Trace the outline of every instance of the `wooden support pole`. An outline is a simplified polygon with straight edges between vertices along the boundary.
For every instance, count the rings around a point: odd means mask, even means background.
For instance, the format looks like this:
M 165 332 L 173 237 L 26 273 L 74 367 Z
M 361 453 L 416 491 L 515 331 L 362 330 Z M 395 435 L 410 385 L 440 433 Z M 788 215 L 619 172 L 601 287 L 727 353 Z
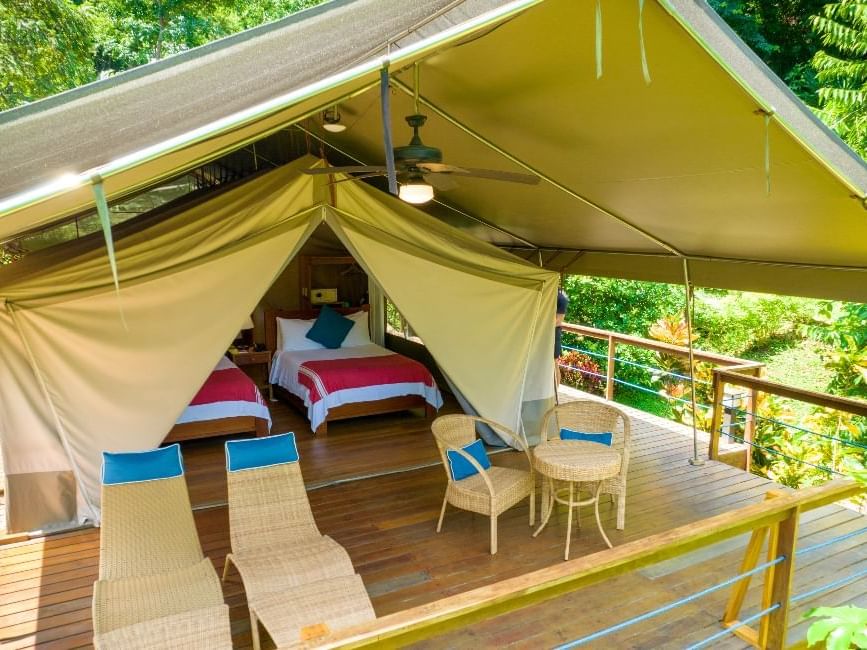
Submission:
M 757 419 L 755 414 L 758 408 L 759 392 L 758 388 L 752 388 L 750 391 L 747 404 L 747 413 L 744 432 L 744 438 L 747 443 L 752 443 L 755 439 L 757 424 Z M 751 467 L 752 448 L 747 444 L 745 470 L 749 472 Z M 758 378 L 762 377 L 764 373 L 764 365 L 753 369 L 753 375 Z
M 768 607 L 778 602 L 780 606 L 766 617 L 766 639 L 762 647 L 771 650 L 785 650 L 788 630 L 788 619 L 792 580 L 795 568 L 795 548 L 797 541 L 800 513 L 800 505 L 796 505 L 789 510 L 788 516 L 776 525 L 776 534 L 773 546 L 773 557 L 784 556 L 784 560 L 773 568 L 773 576 L 769 589 L 770 595 Z
M 743 603 L 752 578 L 745 578 L 734 585 L 728 601 L 721 621 L 724 626 L 731 627 L 738 625 Z M 758 561 L 770 528 L 765 526 L 753 530 L 738 573 L 745 573 L 758 566 Z M 759 631 L 751 627 L 743 626 L 733 631 L 733 634 L 757 648 L 761 647 L 762 638 L 766 637 L 766 619 L 761 620 Z M 770 606 L 767 602 L 771 597 L 770 586 L 773 574 L 773 566 L 765 571 L 765 583 L 763 593 L 763 608 Z M 765 495 L 766 501 L 786 495 L 778 490 L 769 490 Z M 773 554 L 777 537 L 773 536 L 769 545 L 768 556 L 769 561 L 777 557 Z M 776 534 L 776 526 L 772 529 Z
M 713 407 L 711 425 L 709 435 L 710 440 L 709 445 L 708 456 L 710 460 L 718 460 L 721 429 L 724 409 L 723 405 L 724 393 L 724 383 L 717 369 L 714 369 L 712 386 L 713 388 Z
M 606 399 L 613 402 L 615 389 L 614 373 L 615 367 L 616 345 L 615 337 L 609 336 L 608 339 L 608 350 L 606 376 Z

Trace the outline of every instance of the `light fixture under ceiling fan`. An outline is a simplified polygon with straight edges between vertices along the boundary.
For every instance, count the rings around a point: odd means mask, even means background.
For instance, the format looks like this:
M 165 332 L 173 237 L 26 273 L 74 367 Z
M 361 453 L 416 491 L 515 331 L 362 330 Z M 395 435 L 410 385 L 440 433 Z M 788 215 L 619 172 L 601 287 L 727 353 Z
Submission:
M 400 186 L 398 196 L 404 201 L 415 204 L 424 204 L 434 197 L 434 189 L 445 191 L 455 187 L 454 178 L 465 177 L 479 178 L 527 184 L 538 184 L 539 178 L 533 175 L 495 170 L 464 167 L 442 163 L 442 151 L 438 148 L 426 145 L 421 140 L 419 130 L 427 119 L 425 115 L 417 113 L 404 118 L 413 130 L 413 135 L 408 145 L 394 148 L 394 160 Z M 303 171 L 308 174 L 357 173 L 361 175 L 346 180 L 356 180 L 376 176 L 384 176 L 388 174 L 388 167 L 356 165 L 321 168 L 311 168 Z

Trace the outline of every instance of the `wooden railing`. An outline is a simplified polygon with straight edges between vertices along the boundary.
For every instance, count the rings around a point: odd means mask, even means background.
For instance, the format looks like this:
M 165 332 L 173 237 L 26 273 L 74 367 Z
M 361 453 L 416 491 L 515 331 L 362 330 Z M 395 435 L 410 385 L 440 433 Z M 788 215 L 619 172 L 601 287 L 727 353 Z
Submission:
M 606 399 L 613 400 L 616 385 L 615 372 L 617 358 L 616 354 L 618 345 L 628 345 L 689 360 L 689 348 L 646 338 L 575 324 L 563 323 L 563 331 L 608 342 L 605 394 Z M 694 361 L 710 363 L 715 366 L 714 371 L 736 369 L 741 373 L 760 378 L 764 372 L 765 364 L 726 355 L 694 349 L 693 354 Z M 714 383 L 714 409 L 711 422 L 716 422 L 716 444 L 712 458 L 719 459 L 719 437 L 718 430 L 724 410 L 722 384 L 718 393 Z M 746 419 L 744 437 L 745 441 L 752 441 L 755 433 L 756 419 L 749 414 Z M 758 389 L 751 389 L 747 396 L 746 411 L 753 414 L 758 403 Z M 748 469 L 750 453 L 746 451 L 741 465 L 743 469 Z
M 856 415 L 867 417 L 867 402 L 793 387 L 756 376 L 743 372 L 745 368 L 736 366 L 725 368 L 713 368 L 713 384 L 714 404 L 708 458 L 717 459 L 719 455 L 719 445 L 724 404 L 723 404 L 725 385 L 730 384 L 749 389 L 756 396 L 761 392 L 812 404 Z M 745 436 L 745 440 L 751 440 Z
M 395 647 L 409 644 L 556 598 L 593 584 L 750 532 L 769 529 L 773 556 L 785 558 L 772 570 L 765 573 L 765 590 L 780 606 L 768 616 L 759 648 L 784 649 L 787 641 L 789 595 L 794 563 L 798 523 L 801 513 L 854 496 L 864 489 L 846 478 L 822 485 L 785 494 L 617 547 L 549 567 L 379 618 L 374 621 L 327 636 L 308 640 L 302 647 L 332 648 Z
M 725 389 L 727 385 L 739 386 L 748 390 L 745 409 L 746 415 L 743 438 L 748 448 L 738 453 L 738 466 L 749 471 L 751 455 L 749 445 L 753 444 L 756 424 L 755 413 L 760 393 L 764 393 L 796 400 L 853 414 L 867 417 L 867 402 L 831 395 L 794 387 L 762 378 L 766 364 L 694 349 L 693 356 L 696 361 L 714 364 L 712 386 L 713 398 L 708 455 L 711 460 L 720 460 L 720 440 L 725 409 Z M 687 359 L 689 355 L 689 348 L 645 338 L 579 325 L 563 323 L 563 331 L 608 342 L 605 397 L 610 400 L 614 399 L 616 356 L 617 345 L 629 345 Z

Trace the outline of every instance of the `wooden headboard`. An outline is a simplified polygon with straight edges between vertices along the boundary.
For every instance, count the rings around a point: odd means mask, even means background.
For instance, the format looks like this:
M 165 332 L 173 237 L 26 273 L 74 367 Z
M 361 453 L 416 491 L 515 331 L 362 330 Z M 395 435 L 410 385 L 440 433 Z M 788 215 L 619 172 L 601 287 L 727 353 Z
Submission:
M 273 352 L 277 352 L 276 346 L 277 336 L 277 331 L 276 318 L 299 319 L 315 319 L 319 313 L 319 309 L 305 310 L 276 310 L 270 309 L 265 311 L 264 327 L 265 333 L 265 344 L 267 349 Z M 363 311 L 369 311 L 369 305 L 364 305 L 360 307 L 343 308 L 331 307 L 334 311 L 346 315 Z

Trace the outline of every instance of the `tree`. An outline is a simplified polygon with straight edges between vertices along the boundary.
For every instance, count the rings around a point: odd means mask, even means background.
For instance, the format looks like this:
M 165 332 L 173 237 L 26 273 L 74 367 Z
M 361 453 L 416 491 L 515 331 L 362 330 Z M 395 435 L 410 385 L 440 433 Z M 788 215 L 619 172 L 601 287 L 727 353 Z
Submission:
M 820 86 L 818 92 L 820 108 L 819 115 L 828 124 L 854 149 L 863 156 L 867 156 L 867 1 L 844 0 L 825 6 L 821 15 L 812 17 L 813 27 L 820 36 L 824 47 L 814 55 L 813 62 Z
M 762 60 L 806 103 L 815 104 L 816 78 L 810 63 L 812 57 L 819 47 L 818 37 L 814 34 L 809 17 L 820 10 L 827 0 L 709 0 L 712 7 Z
M 93 37 L 87 8 L 75 5 L 67 0 L 4 0 L 0 5 L 0 111 L 87 83 L 96 77 L 92 59 Z
M 120 71 L 161 59 L 172 54 L 204 44 L 228 33 L 221 17 L 225 17 L 226 10 L 234 7 L 235 0 L 90 0 L 95 11 L 96 63 L 100 71 Z

